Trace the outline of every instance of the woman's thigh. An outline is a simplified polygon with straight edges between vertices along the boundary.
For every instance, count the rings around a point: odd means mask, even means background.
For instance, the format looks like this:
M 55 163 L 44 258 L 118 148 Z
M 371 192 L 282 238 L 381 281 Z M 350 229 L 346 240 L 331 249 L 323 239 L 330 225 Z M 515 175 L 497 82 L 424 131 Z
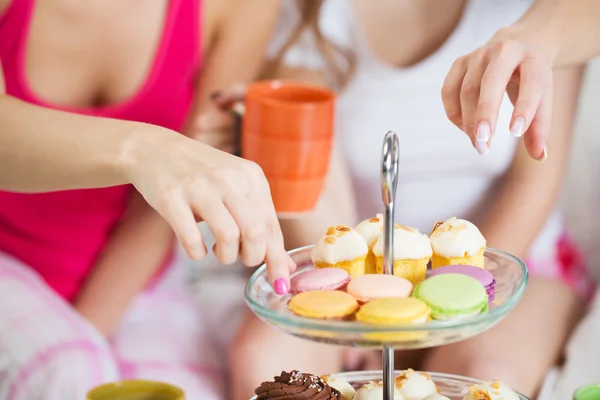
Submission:
M 4 254 L 0 254 L 0 366 L 0 398 L 8 400 L 79 400 L 85 397 L 86 392 L 94 386 L 118 379 L 117 369 L 104 338 L 69 305 L 44 283 L 42 279 L 28 267 Z
M 223 386 L 222 360 L 218 356 L 195 298 L 191 295 L 183 266 L 179 265 L 171 268 L 156 286 L 149 288 L 135 299 L 115 333 L 111 342 L 113 352 L 118 362 L 121 374 L 124 379 L 146 379 L 162 381 L 181 387 L 191 399 L 217 400 L 223 398 Z
M 452 373 L 483 379 L 500 379 L 527 395 L 532 395 L 538 388 L 548 370 L 558 362 L 563 353 L 563 347 L 574 326 L 580 318 L 584 303 L 580 297 L 573 289 L 561 282 L 554 279 L 539 277 L 532 277 L 523 297 L 513 312 L 495 327 L 484 333 L 468 340 L 432 350 L 425 361 L 425 370 Z

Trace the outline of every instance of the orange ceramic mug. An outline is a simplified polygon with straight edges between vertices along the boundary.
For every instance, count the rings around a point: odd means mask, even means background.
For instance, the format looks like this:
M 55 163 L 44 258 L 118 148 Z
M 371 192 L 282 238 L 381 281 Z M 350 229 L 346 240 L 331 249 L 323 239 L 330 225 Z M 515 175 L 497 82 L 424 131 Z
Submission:
M 132 380 L 105 384 L 90 391 L 87 396 L 87 400 L 185 400 L 185 395 L 183 390 L 171 385 L 165 383 L 159 382 L 139 380 Z
M 333 139 L 335 94 L 331 91 L 321 87 L 288 81 L 263 81 L 251 84 L 247 89 L 245 100 L 245 110 L 242 125 L 242 140 L 241 153 L 244 158 L 256 162 L 263 170 L 270 185 L 272 196 L 276 210 L 280 216 L 292 215 L 313 210 L 322 191 L 330 160 Z

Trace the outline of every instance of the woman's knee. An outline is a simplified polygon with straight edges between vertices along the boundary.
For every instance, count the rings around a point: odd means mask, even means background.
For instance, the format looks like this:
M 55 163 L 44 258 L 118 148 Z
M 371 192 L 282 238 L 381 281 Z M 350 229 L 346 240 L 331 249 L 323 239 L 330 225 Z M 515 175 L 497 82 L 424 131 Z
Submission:
M 8 374 L 0 383 L 0 393 L 5 393 L 1 398 L 9 400 L 78 400 L 86 397 L 87 391 L 96 386 L 113 381 L 118 380 L 118 370 L 107 346 L 96 340 L 86 338 L 79 340 L 70 340 L 48 346 L 25 359 L 12 355 L 5 355 Z

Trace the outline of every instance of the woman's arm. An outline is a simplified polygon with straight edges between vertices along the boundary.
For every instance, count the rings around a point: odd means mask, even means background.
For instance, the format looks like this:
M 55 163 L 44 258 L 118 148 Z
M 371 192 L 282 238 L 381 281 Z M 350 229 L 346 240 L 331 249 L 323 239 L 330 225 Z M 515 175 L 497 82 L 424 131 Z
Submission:
M 600 54 L 600 2 L 593 0 L 536 0 L 526 14 L 515 24 L 501 31 L 505 38 L 519 41 L 542 49 L 544 53 L 552 58 L 554 67 L 558 67 L 584 63 Z
M 519 146 L 512 165 L 502 182 L 503 186 L 493 202 L 480 226 L 491 247 L 503 249 L 520 257 L 526 257 L 529 248 L 544 225 L 549 215 L 555 207 L 562 183 L 562 179 L 567 167 L 570 150 L 570 143 L 582 76 L 583 68 L 558 69 L 554 74 L 555 87 L 554 100 L 554 110 L 552 122 L 552 130 L 548 145 L 551 156 L 545 163 L 540 164 L 530 159 L 522 145 Z
M 515 106 L 509 129 L 516 138 L 525 135 L 525 145 L 530 156 L 537 160 L 544 158 L 544 147 L 549 134 L 552 115 L 552 69 L 586 62 L 600 53 L 600 2 L 593 0 L 537 0 L 531 8 L 518 22 L 497 32 L 490 41 L 478 49 L 456 60 L 450 69 L 442 89 L 442 97 L 446 113 L 450 121 L 469 136 L 476 150 L 484 156 L 489 151 L 496 128 L 497 117 L 504 94 L 508 93 Z
M 148 283 L 165 264 L 172 253 L 175 242 L 172 230 L 157 212 L 152 209 L 138 192 L 134 192 L 131 196 L 126 214 L 111 236 L 110 240 L 100 256 L 74 304 L 76 309 L 102 333 L 107 336 L 111 334 L 132 300 Z
M 189 255 L 198 260 L 207 254 L 195 218 L 202 218 L 215 234 L 223 263 L 230 263 L 237 259 L 241 249 L 241 260 L 248 265 L 255 265 L 266 259 L 272 284 L 280 279 L 288 281 L 289 271 L 296 267 L 283 247 L 283 239 L 266 180 L 260 168 L 255 164 L 216 150 L 166 129 L 144 124 L 72 114 L 30 105 L 5 94 L 4 80 L 0 77 L 0 178 L 0 188 L 13 191 L 34 192 L 109 186 L 132 183 L 150 204 L 169 223 Z
M 213 100 L 214 96 L 222 91 L 229 91 L 246 84 L 258 77 L 264 63 L 267 45 L 273 33 L 277 19 L 280 0 L 262 0 L 259 8 L 254 0 L 213 0 L 207 2 L 209 9 L 216 22 L 216 33 L 213 40 L 207 44 L 207 60 L 198 83 L 195 106 L 185 130 L 185 134 L 213 147 L 226 151 L 233 152 L 234 140 L 231 130 L 233 119 L 228 113 L 222 111 Z

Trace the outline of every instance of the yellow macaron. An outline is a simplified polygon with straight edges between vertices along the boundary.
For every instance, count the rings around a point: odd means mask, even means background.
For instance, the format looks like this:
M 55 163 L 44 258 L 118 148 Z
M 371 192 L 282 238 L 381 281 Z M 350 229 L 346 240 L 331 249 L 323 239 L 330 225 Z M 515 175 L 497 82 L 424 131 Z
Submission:
M 299 316 L 318 319 L 345 319 L 353 315 L 358 308 L 358 303 L 356 299 L 346 292 L 329 290 L 316 290 L 314 291 L 309 291 L 298 294 L 292 298 L 288 304 L 290 311 Z
M 377 325 L 396 324 L 418 324 L 427 322 L 430 314 L 430 310 L 426 303 L 419 299 L 406 297 L 408 298 L 386 298 L 376 299 L 362 306 L 356 316 L 358 320 L 364 323 Z
M 365 324 L 385 326 L 385 325 L 404 324 L 413 324 L 417 325 L 424 324 L 430 319 L 430 310 L 426 303 L 418 299 L 410 297 L 402 298 L 386 298 L 376 299 L 362 306 L 356 315 L 357 320 Z M 365 338 L 371 340 L 389 342 L 398 342 L 417 341 L 422 339 L 427 336 L 427 331 L 417 331 L 399 332 L 392 331 L 388 332 L 383 332 L 369 333 L 365 334 Z

